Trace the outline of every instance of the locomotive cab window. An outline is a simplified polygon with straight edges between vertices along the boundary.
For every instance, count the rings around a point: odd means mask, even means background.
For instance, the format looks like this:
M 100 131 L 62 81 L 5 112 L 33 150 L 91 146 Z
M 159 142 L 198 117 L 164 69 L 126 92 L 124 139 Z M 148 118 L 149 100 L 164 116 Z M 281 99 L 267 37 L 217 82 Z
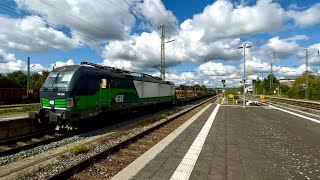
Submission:
M 44 84 L 43 83 L 43 87 L 49 88 L 53 87 L 64 88 L 68 87 L 68 85 L 75 71 L 59 71 L 61 72 L 54 71 L 49 74 Z

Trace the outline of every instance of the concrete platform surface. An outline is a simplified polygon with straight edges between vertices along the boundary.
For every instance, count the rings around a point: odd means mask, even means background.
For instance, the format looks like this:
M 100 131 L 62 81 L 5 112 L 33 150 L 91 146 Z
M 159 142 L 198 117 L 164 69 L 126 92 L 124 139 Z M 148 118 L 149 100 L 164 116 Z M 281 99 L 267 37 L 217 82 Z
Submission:
M 28 113 L 12 113 L 8 114 L 0 115 L 0 122 L 4 121 L 8 121 L 15 120 L 24 119 L 28 118 Z
M 320 124 L 312 121 L 268 107 L 248 108 L 244 109 L 236 106 L 220 106 L 219 110 L 208 133 L 201 151 L 193 168 L 189 179 L 234 179 L 236 180 L 247 179 L 320 179 Z M 188 127 L 167 146 L 152 160 L 132 178 L 136 180 L 145 179 L 170 179 L 174 173 L 211 114 L 215 106 L 213 105 L 205 111 Z

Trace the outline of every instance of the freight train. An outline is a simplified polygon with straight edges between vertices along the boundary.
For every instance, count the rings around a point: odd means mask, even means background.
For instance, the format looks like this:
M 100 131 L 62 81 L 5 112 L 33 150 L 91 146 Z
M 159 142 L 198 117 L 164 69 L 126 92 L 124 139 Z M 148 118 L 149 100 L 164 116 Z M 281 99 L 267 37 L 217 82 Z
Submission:
M 0 104 L 7 104 L 22 103 L 35 102 L 39 102 L 39 90 L 36 90 L 24 88 L 0 88 Z
M 83 61 L 80 65 L 63 66 L 55 69 L 49 74 L 40 91 L 40 97 L 42 108 L 37 112 L 33 112 L 29 113 L 29 117 L 45 123 L 52 123 L 56 125 L 56 129 L 64 128 L 71 129 L 77 126 L 80 120 L 93 118 L 100 114 L 112 111 L 125 111 L 151 106 L 173 104 L 179 101 L 185 101 L 205 96 L 207 92 L 202 92 L 199 90 L 189 88 L 185 86 L 181 86 L 176 89 L 173 83 L 166 81 L 162 81 L 160 78 L 145 74 L 126 71 L 122 69 L 95 64 Z

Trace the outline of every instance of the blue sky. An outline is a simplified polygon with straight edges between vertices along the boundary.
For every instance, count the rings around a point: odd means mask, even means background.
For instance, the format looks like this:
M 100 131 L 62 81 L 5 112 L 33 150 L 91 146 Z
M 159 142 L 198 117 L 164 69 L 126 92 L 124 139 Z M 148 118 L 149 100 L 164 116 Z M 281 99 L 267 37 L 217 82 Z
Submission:
M 219 82 L 223 79 L 231 86 L 236 86 L 241 78 L 236 76 L 236 72 L 242 71 L 243 56 L 242 51 L 237 48 L 244 42 L 250 43 L 253 47 L 247 51 L 246 60 L 246 69 L 253 72 L 253 76 L 246 78 L 253 79 L 260 77 L 262 72 L 266 74 L 270 71 L 270 63 L 274 62 L 274 69 L 278 77 L 295 76 L 301 75 L 305 71 L 304 60 L 305 52 L 304 48 L 308 48 L 310 65 L 311 70 L 319 70 L 320 60 L 317 53 L 320 47 L 319 41 L 320 19 L 320 4 L 315 0 L 291 0 L 286 1 L 282 0 L 241 0 L 231 1 L 223 0 L 215 1 L 203 0 L 199 1 L 189 0 L 147 0 L 143 1 L 131 0 L 122 1 L 110 0 L 100 0 L 92 2 L 81 0 L 77 1 L 65 0 L 58 1 L 48 0 L 34 1 L 30 0 L 0 1 L 0 21 L 3 26 L 0 31 L 0 42 L 0 73 L 6 73 L 26 69 L 26 58 L 30 56 L 34 72 L 52 68 L 53 65 L 58 66 L 78 64 L 82 61 L 88 61 L 100 64 L 159 75 L 158 70 L 153 67 L 160 63 L 160 36 L 154 28 L 164 24 L 166 28 L 166 40 L 175 40 L 166 44 L 167 79 L 178 84 L 192 84 L 205 83 L 208 87 L 220 86 Z M 5 11 L 8 7 L 13 9 L 16 13 Z M 274 51 L 276 55 L 276 61 L 272 60 Z

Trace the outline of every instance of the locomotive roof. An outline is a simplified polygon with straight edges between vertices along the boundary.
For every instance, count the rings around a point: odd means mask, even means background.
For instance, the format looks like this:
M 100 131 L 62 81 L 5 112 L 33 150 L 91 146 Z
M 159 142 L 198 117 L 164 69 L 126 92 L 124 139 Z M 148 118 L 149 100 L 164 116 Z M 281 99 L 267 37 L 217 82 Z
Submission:
M 146 75 L 144 76 L 135 76 L 128 73 L 118 73 L 112 72 L 106 69 L 95 68 L 95 67 L 84 65 L 67 65 L 69 66 L 65 66 L 54 69 L 52 71 L 58 72 L 61 71 L 76 71 L 82 69 L 86 71 L 91 74 L 100 75 L 108 75 L 108 76 L 121 78 L 132 79 L 143 81 L 153 82 L 157 83 L 168 84 L 174 84 L 171 82 L 167 81 L 163 81 L 155 78 L 149 75 L 143 74 L 139 74 L 142 75 Z
M 51 71 L 55 72 L 68 71 L 75 71 L 81 67 L 80 65 L 67 65 L 69 66 L 64 66 L 56 68 Z

